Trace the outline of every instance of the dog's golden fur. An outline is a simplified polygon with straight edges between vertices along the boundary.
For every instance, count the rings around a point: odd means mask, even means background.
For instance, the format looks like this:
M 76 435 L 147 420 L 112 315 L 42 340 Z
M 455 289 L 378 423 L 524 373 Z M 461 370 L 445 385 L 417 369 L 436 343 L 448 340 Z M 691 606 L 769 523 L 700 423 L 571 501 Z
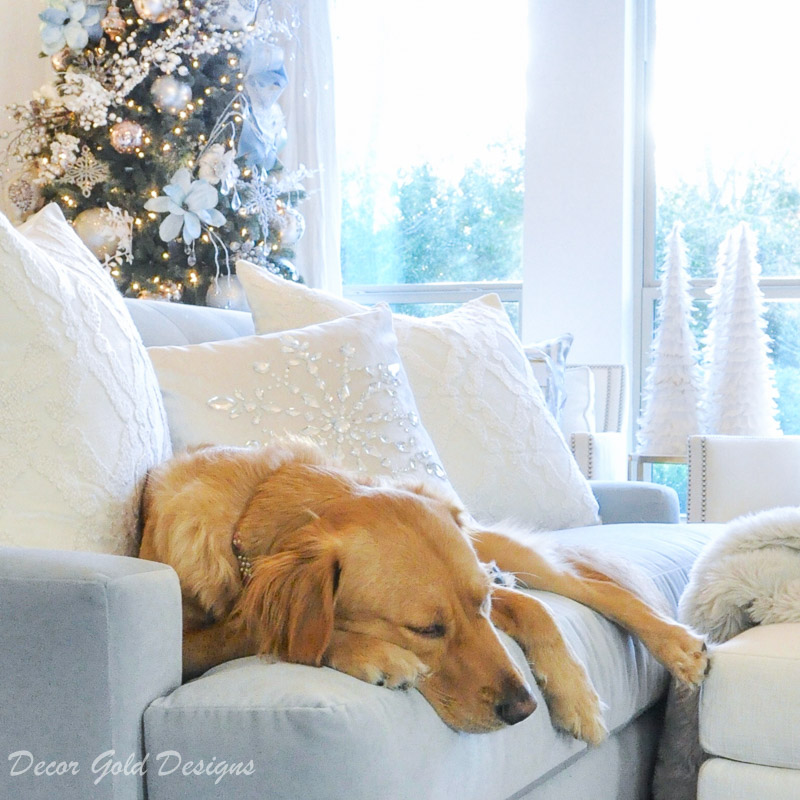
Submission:
M 522 720 L 536 708 L 524 677 L 497 636 L 498 627 L 519 642 L 544 693 L 554 722 L 574 735 L 596 744 L 606 736 L 598 695 L 543 603 L 525 592 L 493 584 L 484 565 L 493 562 L 531 588 L 556 592 L 588 605 L 639 636 L 659 660 L 680 680 L 697 685 L 706 671 L 706 658 L 701 641 L 589 558 L 559 549 L 556 539 L 478 529 L 454 498 L 425 486 L 376 481 L 349 474 L 326 462 L 318 449 L 303 440 L 290 440 L 259 449 L 209 447 L 180 455 L 149 473 L 143 501 L 143 534 L 140 557 L 170 564 L 179 574 L 184 606 L 184 672 L 188 677 L 231 658 L 259 653 L 298 663 L 330 666 L 366 681 L 394 688 L 418 687 L 446 723 L 459 730 L 483 732 Z M 244 583 L 232 544 L 235 532 L 253 568 L 251 579 Z

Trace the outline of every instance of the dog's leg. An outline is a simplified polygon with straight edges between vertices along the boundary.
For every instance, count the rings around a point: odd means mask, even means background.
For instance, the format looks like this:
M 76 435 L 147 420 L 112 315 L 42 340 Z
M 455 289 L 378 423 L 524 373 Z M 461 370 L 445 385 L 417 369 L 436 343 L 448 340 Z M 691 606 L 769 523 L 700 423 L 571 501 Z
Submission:
M 213 667 L 230 660 L 256 654 L 258 648 L 246 635 L 240 622 L 231 616 L 223 620 L 198 629 L 184 630 L 183 637 L 183 673 L 184 679 L 195 677 Z
M 678 623 L 662 615 L 632 591 L 596 569 L 586 560 L 578 560 L 568 555 L 565 564 L 554 564 L 542 554 L 511 537 L 495 532 L 478 532 L 472 536 L 479 556 L 485 562 L 495 561 L 500 569 L 514 573 L 527 587 L 557 593 L 581 603 L 597 611 L 639 637 L 655 657 L 679 680 L 690 685 L 700 685 L 705 675 L 708 663 L 704 641 Z
M 516 641 L 525 653 L 535 678 L 545 697 L 554 723 L 576 737 L 594 744 L 602 742 L 608 734 L 603 722 L 599 697 L 592 686 L 585 669 L 566 642 L 547 608 L 536 598 L 509 588 L 497 587 L 492 594 L 492 622 Z
M 366 635 L 346 630 L 335 629 L 329 646 L 323 658 L 324 664 L 368 683 L 387 687 L 393 689 L 407 689 L 415 687 L 420 679 L 429 672 L 428 668 L 411 652 L 389 642 Z

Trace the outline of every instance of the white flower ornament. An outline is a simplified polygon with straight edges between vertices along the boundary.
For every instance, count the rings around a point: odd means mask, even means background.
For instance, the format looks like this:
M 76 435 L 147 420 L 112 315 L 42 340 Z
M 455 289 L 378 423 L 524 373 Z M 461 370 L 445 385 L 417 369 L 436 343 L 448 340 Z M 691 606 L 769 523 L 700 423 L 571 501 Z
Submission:
M 232 149 L 226 151 L 223 144 L 215 144 L 210 146 L 200 158 L 198 162 L 198 174 L 200 178 L 206 180 L 213 185 L 219 184 L 222 195 L 227 195 L 234 187 L 237 179 L 240 175 L 240 171 L 235 162 L 236 152 Z
M 89 41 L 90 29 L 99 23 L 102 13 L 99 6 L 87 4 L 81 0 L 49 0 L 49 7 L 40 13 L 39 17 L 42 21 L 41 36 L 43 44 L 43 52 L 48 55 L 52 55 L 67 47 L 74 51 L 84 50 Z
M 159 230 L 160 239 L 165 242 L 172 241 L 182 233 L 184 242 L 190 244 L 201 235 L 201 223 L 211 226 L 222 226 L 225 222 L 225 216 L 215 208 L 219 199 L 218 191 L 205 180 L 192 180 L 190 170 L 181 167 L 171 178 L 171 183 L 164 188 L 164 195 L 149 200 L 145 205 L 146 210 L 169 215 L 161 222 Z

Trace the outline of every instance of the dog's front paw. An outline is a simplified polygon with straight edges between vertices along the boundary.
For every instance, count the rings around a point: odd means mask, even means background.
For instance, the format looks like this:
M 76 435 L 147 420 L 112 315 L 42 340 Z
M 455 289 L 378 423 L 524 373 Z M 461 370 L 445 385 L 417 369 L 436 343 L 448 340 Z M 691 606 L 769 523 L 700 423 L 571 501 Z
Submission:
M 370 683 L 392 689 L 406 690 L 417 687 L 419 681 L 427 675 L 430 670 L 415 655 L 401 648 L 396 648 L 397 652 L 387 652 L 388 658 L 380 663 L 374 663 L 362 665 L 360 678 Z
M 593 745 L 598 745 L 606 739 L 608 732 L 603 719 L 602 702 L 588 680 L 572 682 L 567 689 L 549 694 L 547 700 L 552 722 L 575 737 Z
M 679 624 L 672 626 L 671 635 L 662 639 L 656 655 L 676 679 L 690 686 L 699 686 L 707 674 L 709 663 L 705 642 L 702 638 L 694 634 Z
M 429 672 L 429 668 L 411 652 L 391 643 L 368 636 L 347 631 L 335 631 L 329 648 L 323 661 L 326 665 L 350 675 L 368 683 L 393 689 L 407 690 L 415 687 Z

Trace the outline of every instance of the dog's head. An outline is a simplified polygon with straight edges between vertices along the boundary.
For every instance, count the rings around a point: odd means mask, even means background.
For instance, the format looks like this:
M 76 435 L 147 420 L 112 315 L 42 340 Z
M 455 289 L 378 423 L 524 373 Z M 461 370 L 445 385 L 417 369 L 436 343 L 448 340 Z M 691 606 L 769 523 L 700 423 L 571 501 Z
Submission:
M 296 467 L 316 470 L 312 490 L 297 495 L 305 500 L 292 508 L 293 489 L 274 484 L 261 502 L 253 502 L 242 520 L 243 534 L 252 541 L 257 527 L 269 526 L 270 552 L 254 559 L 253 575 L 241 599 L 240 610 L 260 644 L 260 650 L 291 662 L 321 665 L 335 629 L 351 631 L 391 643 L 414 653 L 431 671 L 418 687 L 445 722 L 455 729 L 477 732 L 493 730 L 526 718 L 536 707 L 521 672 L 512 661 L 490 619 L 492 583 L 485 568 L 479 562 L 462 523 L 462 510 L 445 498 L 433 496 L 422 487 L 396 488 L 358 484 L 314 468 Z M 279 499 L 281 512 L 271 506 Z

